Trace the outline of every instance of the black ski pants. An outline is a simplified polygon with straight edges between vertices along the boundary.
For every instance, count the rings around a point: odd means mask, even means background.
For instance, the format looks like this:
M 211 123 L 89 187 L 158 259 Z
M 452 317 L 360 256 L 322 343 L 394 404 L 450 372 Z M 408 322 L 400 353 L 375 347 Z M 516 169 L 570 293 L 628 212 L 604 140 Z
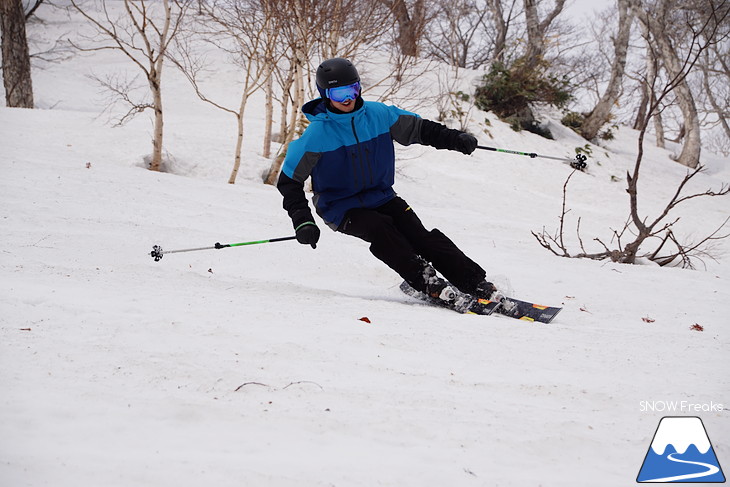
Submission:
M 349 210 L 337 231 L 369 241 L 371 253 L 390 267 L 414 288 L 420 291 L 425 290 L 424 267 L 429 263 L 462 292 L 472 293 L 478 283 L 484 280 L 486 273 L 482 268 L 463 253 L 447 236 L 437 229 L 427 231 L 418 217 L 404 199 L 396 197 L 383 205 L 374 209 L 358 208 Z

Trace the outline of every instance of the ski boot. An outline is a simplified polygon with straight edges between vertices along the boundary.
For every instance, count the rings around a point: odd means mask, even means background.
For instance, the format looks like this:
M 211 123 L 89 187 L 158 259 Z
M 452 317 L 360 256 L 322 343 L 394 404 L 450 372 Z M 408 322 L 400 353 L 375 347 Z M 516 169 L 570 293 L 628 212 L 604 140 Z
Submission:
M 423 272 L 424 292 L 432 298 L 441 300 L 447 303 L 452 303 L 456 297 L 456 292 L 448 282 L 438 276 L 435 269 L 427 263 L 424 263 Z
M 500 303 L 501 308 L 507 311 L 514 307 L 514 303 L 511 301 L 500 291 L 496 287 L 493 283 L 484 280 L 476 286 L 473 296 L 477 298 Z
M 436 276 L 432 276 L 426 283 L 426 293 L 432 298 L 441 300 L 447 303 L 453 303 L 456 298 L 456 291 L 451 287 L 447 281 Z

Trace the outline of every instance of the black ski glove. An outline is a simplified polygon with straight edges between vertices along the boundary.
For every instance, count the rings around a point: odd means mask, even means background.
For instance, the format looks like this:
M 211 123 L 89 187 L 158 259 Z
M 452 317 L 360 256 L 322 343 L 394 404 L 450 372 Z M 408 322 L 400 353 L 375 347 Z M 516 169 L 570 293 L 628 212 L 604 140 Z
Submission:
M 305 209 L 300 209 L 295 211 L 291 216 L 296 235 L 297 241 L 302 244 L 306 244 L 311 245 L 314 250 L 315 248 L 320 236 L 320 231 L 313 219 L 311 211 L 307 208 Z
M 311 221 L 307 221 L 298 226 L 295 231 L 296 235 L 297 241 L 302 244 L 309 244 L 314 249 L 316 249 L 316 245 L 319 239 L 320 235 L 320 230 L 317 226 L 315 222 Z
M 468 155 L 474 152 L 477 147 L 478 143 L 477 138 L 470 134 L 465 132 L 461 132 L 456 138 L 454 142 L 453 149 Z

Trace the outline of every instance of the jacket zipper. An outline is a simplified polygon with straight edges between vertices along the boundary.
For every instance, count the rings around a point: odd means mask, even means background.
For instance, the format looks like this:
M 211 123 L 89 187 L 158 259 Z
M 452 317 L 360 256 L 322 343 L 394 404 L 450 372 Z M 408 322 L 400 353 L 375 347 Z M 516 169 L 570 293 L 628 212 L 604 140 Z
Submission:
M 362 175 L 362 182 L 363 180 L 362 187 L 364 190 L 365 186 L 365 170 L 363 162 L 362 150 L 361 146 L 356 130 L 354 116 L 351 120 L 351 126 L 356 142 L 358 149 L 358 153 L 360 157 L 360 167 Z M 372 174 L 371 177 L 372 180 Z
M 353 149 L 350 153 L 352 166 L 353 170 L 353 174 L 354 182 L 356 187 L 358 186 L 357 169 L 357 154 Z
M 366 161 L 370 178 L 370 184 L 372 185 L 374 184 L 373 171 L 372 165 L 370 157 L 370 151 L 368 147 L 365 147 L 365 151 Z

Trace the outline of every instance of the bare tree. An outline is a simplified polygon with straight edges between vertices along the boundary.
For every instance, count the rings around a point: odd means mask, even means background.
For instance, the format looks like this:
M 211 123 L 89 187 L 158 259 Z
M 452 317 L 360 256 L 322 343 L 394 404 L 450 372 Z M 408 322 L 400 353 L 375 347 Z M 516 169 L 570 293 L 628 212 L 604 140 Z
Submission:
M 509 29 L 512 23 L 520 12 L 516 7 L 518 0 L 455 0 L 448 3 L 441 3 L 429 25 L 430 34 L 425 36 L 431 58 L 445 62 L 455 67 L 477 69 L 496 61 L 503 62 L 507 46 Z
M 326 38 L 321 34 L 324 30 L 323 22 L 327 18 L 317 10 L 318 5 L 308 0 L 281 0 L 286 2 L 286 19 L 280 23 L 281 47 L 284 52 L 281 65 L 277 67 L 277 78 L 283 91 L 281 102 L 281 127 L 280 134 L 281 148 L 272 163 L 264 179 L 265 184 L 275 184 L 285 157 L 288 145 L 302 128 L 303 116 L 300 111 L 305 101 L 307 84 L 304 78 L 309 78 L 310 62 L 316 49 L 316 39 Z
M 165 56 L 172 41 L 177 34 L 183 18 L 190 4 L 190 0 L 164 0 L 160 3 L 143 0 L 123 0 L 123 14 L 113 16 L 108 7 L 107 0 L 101 0 L 93 11 L 100 14 L 93 14 L 77 0 L 70 0 L 73 7 L 97 30 L 97 37 L 93 39 L 90 46 L 76 46 L 79 50 L 86 51 L 112 50 L 122 53 L 144 74 L 152 97 L 152 103 L 133 104 L 132 110 L 129 114 L 150 108 L 154 111 L 153 148 L 149 168 L 154 171 L 160 171 L 162 164 L 162 160 L 164 125 L 161 81 Z M 110 85 L 122 89 L 124 85 Z
M 555 4 L 552 9 L 548 10 L 544 17 L 540 20 L 538 5 L 542 2 L 539 0 L 524 0 L 524 8 L 527 32 L 527 45 L 524 57 L 523 69 L 527 71 L 532 71 L 542 64 L 547 47 L 547 34 L 554 21 L 562 11 L 565 4 L 565 0 L 555 0 Z
M 716 151 L 727 153 L 730 146 L 730 67 L 728 59 L 730 59 L 730 41 L 725 33 L 724 42 L 714 45 L 704 53 L 700 64 L 701 74 L 701 86 L 699 90 L 704 100 L 704 105 L 702 109 L 706 114 L 703 129 L 714 131 L 719 143 L 715 143 L 711 137 L 709 141 Z
M 515 49 L 514 55 L 510 52 L 505 62 L 495 60 L 491 65 L 489 70 L 482 78 L 474 93 L 477 108 L 494 112 L 499 118 L 506 121 L 516 130 L 526 129 L 547 137 L 551 137 L 549 131 L 540 126 L 533 109 L 537 103 L 545 103 L 558 107 L 564 106 L 571 96 L 567 89 L 569 85 L 567 73 L 560 75 L 551 63 L 545 59 L 546 53 L 559 44 L 548 41 L 548 33 L 554 31 L 557 24 L 552 25 L 562 10 L 566 0 L 556 0 L 552 8 L 548 10 L 546 1 L 532 0 L 523 0 L 524 12 L 526 21 L 524 34 L 518 36 L 524 46 L 523 50 Z M 502 15 L 495 15 L 496 22 L 504 22 Z M 516 25 L 517 32 L 512 34 L 519 34 L 520 25 Z M 501 7 L 503 4 L 494 2 Z M 511 10 L 508 19 L 513 14 Z M 540 14 L 545 14 L 541 20 Z
M 601 128 L 610 121 L 612 108 L 618 101 L 622 91 L 622 81 L 624 77 L 632 22 L 632 16 L 629 6 L 628 0 L 617 0 L 618 14 L 618 31 L 613 39 L 614 49 L 614 54 L 611 66 L 611 75 L 607 86 L 599 101 L 586 117 L 580 128 L 581 135 L 588 140 L 593 140 L 598 134 Z
M 274 96 L 279 105 L 279 130 L 275 137 L 277 142 L 283 142 L 287 137 L 290 125 L 289 120 L 289 110 L 297 110 L 292 95 L 292 91 L 295 79 L 296 64 L 289 62 L 283 63 L 283 58 L 281 63 L 273 71 L 274 78 L 278 87 L 282 94 L 277 98 L 277 93 L 274 89 Z M 273 119 L 268 121 L 273 126 Z M 285 70 L 283 64 L 287 65 Z
M 665 148 L 665 136 L 663 115 L 665 107 L 660 106 L 657 102 L 657 95 L 655 91 L 658 81 L 660 62 L 656 52 L 651 46 L 651 37 L 648 30 L 645 26 L 641 29 L 644 31 L 644 38 L 647 42 L 646 57 L 646 78 L 642 84 L 644 94 L 647 98 L 648 104 L 653 104 L 658 108 L 653 111 L 654 132 L 657 147 L 661 148 Z M 640 118 L 637 123 L 636 129 L 641 130 L 644 118 Z M 643 117 L 648 116 L 645 110 Z
M 265 184 L 275 185 L 283 164 L 288 146 L 294 139 L 297 134 L 302 132 L 304 128 L 304 124 L 303 115 L 299 112 L 303 104 L 304 82 L 301 73 L 305 68 L 303 63 L 296 61 L 292 68 L 290 80 L 292 84 L 290 86 L 293 90 L 293 95 L 290 95 L 291 105 L 291 112 L 288 118 L 288 122 L 280 135 L 281 139 L 281 148 L 272 162 L 268 171 L 264 179 Z M 282 105 L 282 126 L 287 116 L 287 105 Z
M 705 50 L 707 44 L 703 45 L 703 31 L 709 27 L 709 17 L 701 18 L 702 13 L 678 4 L 678 0 L 660 0 L 657 5 L 645 5 L 642 0 L 631 0 L 631 6 L 640 22 L 651 35 L 650 46 L 656 47 L 656 56 L 661 59 L 663 67 L 669 77 L 678 81 L 673 90 L 682 113 L 685 130 L 685 141 L 677 161 L 691 168 L 697 167 L 699 163 L 701 147 L 699 119 L 695 101 L 687 79 L 687 67 L 696 65 L 698 52 Z M 688 38 L 689 43 L 681 42 Z M 712 10 L 717 14 L 717 8 Z M 711 0 L 711 4 L 716 0 Z
M 488 9 L 472 0 L 455 0 L 457 1 L 442 4 L 432 25 L 431 34 L 426 38 L 430 49 L 430 56 L 456 67 L 464 68 L 468 67 L 477 68 L 491 60 L 492 53 L 487 31 L 490 27 L 487 22 L 489 15 Z
M 503 63 L 507 47 L 508 31 L 516 13 L 516 8 L 517 0 L 508 0 L 509 8 L 505 19 L 505 9 L 503 4 L 503 0 L 486 0 L 495 33 L 493 51 L 493 60 Z
M 44 0 L 36 0 L 30 4 L 25 14 L 25 20 L 28 21 L 35 13 L 39 7 L 43 4 Z
M 703 192 L 684 194 L 688 183 L 701 173 L 703 166 L 699 164 L 689 170 L 679 184 L 662 211 L 655 217 L 641 216 L 639 206 L 639 182 L 643 158 L 645 135 L 651 119 L 659 109 L 664 99 L 684 81 L 704 50 L 709 47 L 709 43 L 699 43 L 691 58 L 686 60 L 682 70 L 669 79 L 649 105 L 646 115 L 641 124 L 638 143 L 638 151 L 633 171 L 627 173 L 627 192 L 629 196 L 629 216 L 623 228 L 612 232 L 612 241 L 616 247 L 611 248 L 599 238 L 594 239 L 603 247 L 603 251 L 592 253 L 586 251 L 580 236 L 580 220 L 578 220 L 578 235 L 581 251 L 574 255 L 568 250 L 564 237 L 564 223 L 567 212 L 566 205 L 568 179 L 563 188 L 563 207 L 558 231 L 552 236 L 543 229 L 542 233 L 531 232 L 543 247 L 560 256 L 599 259 L 610 259 L 617 262 L 634 264 L 639 257 L 647 258 L 662 265 L 669 265 L 680 259 L 683 266 L 692 267 L 692 257 L 706 255 L 703 246 L 715 240 L 728 237 L 720 233 L 730 219 L 726 219 L 714 232 L 696 242 L 681 242 L 673 232 L 673 228 L 680 218 L 670 219 L 669 215 L 676 207 L 689 200 L 701 197 L 724 196 L 730 194 L 730 184 L 725 184 L 718 190 L 709 189 Z M 722 21 L 728 17 L 727 11 L 712 9 L 704 24 L 695 31 L 696 38 L 691 42 L 697 43 L 702 31 L 708 29 L 707 38 L 714 39 L 715 20 Z M 658 246 L 650 251 L 641 251 L 642 246 L 649 240 L 658 240 Z M 670 250 L 664 249 L 667 242 L 674 245 Z M 633 238 L 628 242 L 624 241 L 627 235 Z
M 721 126 L 724 133 L 729 140 L 730 138 L 730 72 L 724 56 L 730 55 L 729 51 L 722 56 L 718 53 L 715 59 L 720 65 L 722 70 L 713 70 L 709 56 L 705 58 L 701 68 L 703 73 L 703 87 L 712 112 L 717 116 L 717 123 Z M 712 70 L 720 76 L 713 76 Z
M 356 58 L 363 55 L 363 51 L 371 52 L 375 49 L 386 46 L 388 32 L 392 29 L 394 21 L 391 10 L 379 0 L 318 0 L 316 4 L 316 14 L 325 16 L 326 21 L 312 25 L 315 29 L 311 34 L 322 59 L 337 57 L 350 58 Z M 351 12 L 358 12 L 355 17 Z
M 264 88 L 266 100 L 265 103 L 265 110 L 264 133 L 262 144 L 262 156 L 267 159 L 271 156 L 273 118 L 274 84 L 273 63 L 274 59 L 268 56 L 264 61 Z
M 26 17 L 21 0 L 0 0 L 0 22 L 2 30 L 2 65 L 6 104 L 9 107 L 33 108 L 34 104 L 30 58 L 26 33 Z
M 379 0 L 389 8 L 397 24 L 398 33 L 396 37 L 397 44 L 404 56 L 418 57 L 420 53 L 420 44 L 427 26 L 433 15 L 434 9 L 433 3 L 429 0 Z
M 13 0 L 0 0 L 0 31 L 2 31 L 2 58 L 6 99 L 6 106 L 33 108 L 35 99 L 32 83 L 32 71 L 43 67 L 43 63 L 55 63 L 71 58 L 72 49 L 63 39 L 65 35 L 49 38 L 49 33 L 44 27 L 44 21 L 37 14 L 39 7 L 46 4 L 51 8 L 61 8 L 41 0 L 36 0 L 30 3 L 20 2 Z M 25 6 L 22 17 L 17 9 Z M 5 9 L 11 9 L 6 15 Z
M 639 104 L 635 111 L 635 116 L 631 127 L 635 130 L 641 130 L 642 125 L 647 116 L 647 111 L 650 104 L 656 102 L 656 87 L 661 84 L 660 77 L 661 61 L 656 50 L 653 47 L 650 34 L 646 25 L 642 23 L 639 23 L 642 38 L 645 44 L 643 62 L 644 60 L 644 69 L 634 74 L 630 72 L 625 72 L 625 76 L 635 82 L 640 90 L 641 96 Z M 656 146 L 661 148 L 665 148 L 665 136 L 663 115 L 666 104 L 655 110 L 651 119 L 653 121 Z

